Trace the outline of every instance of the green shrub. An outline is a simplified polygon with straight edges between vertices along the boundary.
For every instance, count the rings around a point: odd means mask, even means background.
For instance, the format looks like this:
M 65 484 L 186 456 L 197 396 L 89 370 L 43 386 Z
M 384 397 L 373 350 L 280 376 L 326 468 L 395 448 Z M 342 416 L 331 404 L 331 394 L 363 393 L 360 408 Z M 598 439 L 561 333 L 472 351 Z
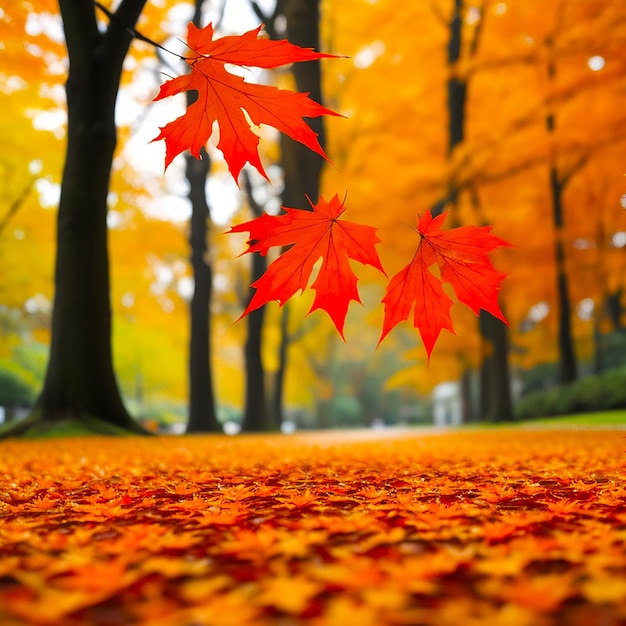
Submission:
M 29 371 L 15 363 L 4 359 L 0 359 L 0 406 L 10 407 L 27 406 L 31 406 L 36 398 L 37 382 Z
M 544 390 L 534 391 L 522 397 L 517 403 L 515 409 L 516 417 L 522 419 L 553 416 L 601 410 L 626 408 L 626 367 L 621 366 L 607 371 L 597 375 L 589 376 L 568 385 L 563 385 Z

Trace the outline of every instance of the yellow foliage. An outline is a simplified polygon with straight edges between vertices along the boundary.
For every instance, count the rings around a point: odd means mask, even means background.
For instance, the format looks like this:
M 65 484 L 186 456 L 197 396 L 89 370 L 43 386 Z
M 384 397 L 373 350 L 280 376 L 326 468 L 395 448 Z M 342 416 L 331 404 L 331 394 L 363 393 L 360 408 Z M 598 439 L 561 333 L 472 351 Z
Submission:
M 453 187 L 460 189 L 453 220 L 458 224 L 494 224 L 494 233 L 515 245 L 492 255 L 495 266 L 510 274 L 502 290 L 501 304 L 511 324 L 512 359 L 524 367 L 556 357 L 556 327 L 557 319 L 555 237 L 563 240 L 573 309 L 583 300 L 592 299 L 599 313 L 604 296 L 624 286 L 625 247 L 615 248 L 613 236 L 626 231 L 626 214 L 618 205 L 626 190 L 623 161 L 626 131 L 623 115 L 626 57 L 623 44 L 626 5 L 611 2 L 593 10 L 586 3 L 556 3 L 548 7 L 538 0 L 489 5 L 484 15 L 474 6 L 463 14 L 461 60 L 451 68 L 446 59 L 452 3 L 414 3 L 400 12 L 389 2 L 370 3 L 348 0 L 323 3 L 323 46 L 327 51 L 352 55 L 349 60 L 324 64 L 327 103 L 350 117 L 346 120 L 328 119 L 329 153 L 337 168 L 324 171 L 323 194 L 347 189 L 350 218 L 377 226 L 383 242 L 377 247 L 389 276 L 409 261 L 416 245 L 406 226 Z M 422 373 L 426 363 L 415 354 L 406 356 L 416 364 L 393 380 L 448 380 L 469 365 L 475 367 L 481 358 L 475 318 L 459 319 L 460 308 L 453 313 L 457 337 L 443 335 L 434 351 L 429 374 Z M 446 88 L 451 76 L 467 81 L 464 139 L 447 155 L 448 127 Z M 554 167 L 563 182 L 564 227 L 557 234 L 553 225 L 549 167 Z M 590 355 L 592 323 L 574 315 L 573 324 L 580 359 Z M 549 310 L 543 319 L 529 325 L 529 313 L 539 304 Z M 545 124 L 552 113 L 556 129 L 549 134 Z M 592 55 L 600 65 L 590 66 Z

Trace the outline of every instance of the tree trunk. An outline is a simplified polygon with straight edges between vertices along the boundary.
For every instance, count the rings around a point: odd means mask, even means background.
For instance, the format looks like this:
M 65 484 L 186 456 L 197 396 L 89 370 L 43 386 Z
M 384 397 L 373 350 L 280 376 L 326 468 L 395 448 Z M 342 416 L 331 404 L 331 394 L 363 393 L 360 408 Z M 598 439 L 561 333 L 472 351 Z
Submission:
M 277 425 L 275 416 L 269 413 L 267 403 L 265 370 L 262 358 L 262 333 L 266 307 L 262 306 L 248 314 L 246 318 L 247 332 L 244 350 L 245 360 L 245 391 L 242 429 L 247 432 L 263 432 L 275 430 Z M 243 185 L 247 196 L 249 208 L 256 219 L 264 215 L 264 208 L 257 203 L 253 195 L 251 179 L 245 170 L 242 174 Z M 259 279 L 267 269 L 267 257 L 256 252 L 251 254 L 251 284 Z M 255 289 L 250 287 L 248 303 L 254 295 Z
M 559 383 L 566 384 L 575 381 L 578 376 L 578 369 L 572 329 L 572 314 L 565 260 L 565 250 L 563 241 L 564 221 L 563 195 L 566 178 L 561 179 L 554 156 L 550 168 L 550 189 L 552 201 L 552 213 L 555 235 L 556 286 L 558 313 L 558 327 L 557 336 L 559 360 Z M 556 121 L 553 113 L 546 116 L 546 128 L 549 136 L 556 132 Z M 556 68 L 552 59 L 548 67 L 548 76 L 550 80 L 555 80 Z M 547 43 L 550 48 L 553 44 L 549 39 Z
M 280 342 L 278 345 L 278 367 L 274 376 L 274 385 L 272 391 L 272 413 L 277 423 L 282 424 L 285 418 L 285 408 L 283 400 L 285 391 L 285 377 L 287 373 L 287 352 L 291 338 L 289 334 L 289 304 L 287 301 L 283 306 L 280 313 Z
M 125 409 L 114 374 L 111 349 L 111 316 L 107 227 L 107 199 L 112 161 L 116 142 L 114 110 L 123 62 L 132 37 L 123 25 L 134 27 L 146 0 L 123 0 L 105 32 L 98 32 L 94 3 L 88 0 L 60 0 L 70 65 L 66 87 L 68 114 L 67 145 L 57 222 L 57 250 L 55 270 L 55 294 L 52 318 L 50 355 L 43 389 L 31 416 L 20 425 L 22 429 L 46 429 L 63 422 L 74 422 L 85 428 L 106 431 L 124 430 L 143 432 Z
M 555 246 L 555 252 L 557 260 L 557 297 L 559 313 L 558 330 L 559 370 L 559 383 L 564 384 L 574 382 L 578 377 L 578 369 L 575 351 L 571 320 L 572 312 L 571 302 L 569 297 L 568 278 L 565 269 L 565 263 L 563 245 L 558 236 Z
M 281 309 L 280 324 L 280 340 L 278 352 L 278 367 L 274 377 L 274 383 L 272 393 L 271 406 L 274 419 L 280 425 L 285 418 L 285 414 L 283 398 L 284 398 L 284 389 L 287 361 L 287 351 L 290 340 L 289 329 L 289 303 L 285 303 Z
M 465 124 L 466 118 L 465 113 L 467 94 L 467 85 L 464 79 L 459 78 L 456 73 L 451 72 L 446 83 L 448 118 L 448 137 L 447 154 L 449 158 L 456 146 L 463 142 L 465 135 Z M 447 48 L 447 63 L 449 68 L 454 67 L 461 58 L 463 0 L 454 0 L 454 8 L 448 27 L 449 36 Z M 431 209 L 431 214 L 435 217 L 441 214 L 449 203 L 455 205 L 458 200 L 458 189 L 454 181 L 450 181 L 446 195 L 438 200 Z M 456 216 L 452 215 L 453 221 Z
M 623 289 L 619 288 L 614 293 L 609 293 L 606 297 L 606 308 L 614 330 L 619 331 L 623 330 L 622 315 L 623 311 L 622 302 Z
M 319 181 L 324 162 L 320 156 L 287 136 L 281 134 L 281 165 L 284 172 L 285 183 L 282 199 L 285 206 L 294 208 L 311 209 L 304 195 L 306 194 L 316 203 L 319 195 Z M 319 0 L 285 0 L 282 4 L 287 27 L 287 37 L 290 42 L 301 47 L 319 50 L 320 46 L 319 31 L 320 12 L 319 7 Z M 321 82 L 321 66 L 319 60 L 293 64 L 292 69 L 298 91 L 308 93 L 311 99 L 323 105 Z M 320 145 L 325 148 L 325 138 L 324 121 L 322 116 L 308 120 L 308 124 L 317 134 Z
M 480 369 L 480 398 L 481 414 L 484 407 L 491 406 L 490 411 L 496 410 L 503 416 L 499 419 L 509 419 L 513 413 L 510 391 L 507 330 L 505 325 L 481 310 L 479 321 L 479 326 L 483 341 L 495 347 Z M 451 156 L 455 148 L 465 140 L 466 111 L 468 86 L 466 81 L 452 72 L 447 82 L 448 128 L 448 156 Z M 449 25 L 449 34 L 447 58 L 449 68 L 453 68 L 460 61 L 463 41 L 463 18 L 465 9 L 463 0 L 454 0 L 454 9 Z M 446 197 L 439 200 L 432 209 L 433 216 L 440 214 L 448 204 L 454 207 L 458 201 L 459 192 L 455 181 L 451 181 Z M 470 43 L 470 54 L 474 54 L 478 48 L 480 29 L 475 29 L 475 37 Z M 471 378 L 470 370 L 466 370 L 462 376 L 461 387 L 469 389 L 466 384 Z M 457 226 L 458 220 L 453 212 L 451 216 L 451 226 Z M 469 408 L 463 412 L 465 422 L 469 418 Z M 463 405 L 470 406 L 470 401 L 466 400 Z
M 245 346 L 246 374 L 246 385 L 243 424 L 243 430 L 247 432 L 263 432 L 275 430 L 277 425 L 273 416 L 269 414 L 267 405 L 265 385 L 265 372 L 262 360 L 262 332 L 265 313 L 265 307 L 263 306 L 249 313 L 247 317 L 247 336 Z M 260 278 L 267 268 L 267 258 L 257 253 L 252 253 L 252 283 Z M 250 298 L 255 290 L 250 289 Z
M 189 399 L 187 432 L 216 432 L 221 430 L 216 414 L 215 407 L 211 361 L 211 327 L 210 308 L 212 288 L 212 269 L 208 256 L 207 236 L 210 211 L 206 196 L 206 181 L 210 167 L 209 157 L 203 147 L 201 152 L 202 160 L 198 160 L 190 155 L 186 155 L 186 174 L 190 187 L 189 196 L 192 208 L 189 239 L 191 250 L 191 262 L 194 280 L 194 289 L 190 305 L 189 375 Z
M 504 323 L 487 312 L 481 310 L 479 319 L 484 348 L 480 374 L 480 416 L 482 420 L 490 422 L 503 421 L 512 421 L 513 415 L 508 357 L 508 330 Z
M 306 194 L 316 203 L 319 198 L 319 183 L 324 161 L 320 156 L 285 135 L 280 136 L 281 155 L 281 164 L 284 174 L 284 187 L 282 193 L 282 205 L 292 208 L 311 209 L 304 195 Z M 319 0 L 278 0 L 273 19 L 264 19 L 271 38 L 278 39 L 280 35 L 273 29 L 277 15 L 283 15 L 286 21 L 287 37 L 291 43 L 306 48 L 320 49 L 319 27 L 320 17 Z M 279 354 L 279 365 L 274 378 L 272 405 L 275 419 L 282 421 L 284 413 L 284 381 L 288 365 L 288 349 L 290 341 L 287 322 L 288 310 L 286 305 L 280 313 L 284 318 L 281 322 L 282 333 Z M 321 66 L 318 60 L 295 64 L 291 68 L 295 78 L 297 91 L 309 93 L 310 98 L 323 105 L 321 81 Z M 320 145 L 325 148 L 325 138 L 324 121 L 322 117 L 308 119 L 309 126 L 317 133 Z M 257 11 L 258 16 L 263 19 L 262 15 Z
M 466 367 L 461 375 L 460 386 L 461 418 L 461 423 L 470 423 L 474 421 L 474 414 L 475 416 L 472 388 L 472 370 L 468 367 Z
M 604 338 L 600 328 L 600 315 L 596 312 L 594 312 L 593 325 L 593 339 L 594 343 L 593 362 L 593 373 L 598 374 L 602 373 L 606 367 L 605 362 L 605 355 Z
M 206 181 L 210 171 L 211 162 L 206 151 L 203 147 L 201 153 L 202 160 L 198 160 L 189 153 L 186 157 L 186 176 L 189 183 L 189 196 L 192 210 L 189 239 L 191 251 L 191 263 L 194 281 L 194 289 L 190 305 L 190 327 L 188 372 L 189 398 L 187 433 L 222 431 L 216 415 L 211 360 L 211 322 L 210 309 L 213 280 L 213 275 L 208 252 L 208 236 L 210 216 L 210 209 L 206 195 Z M 193 21 L 196 26 L 202 27 L 202 8 L 205 0 L 196 0 Z M 197 98 L 196 92 L 187 92 L 187 106 L 191 105 Z

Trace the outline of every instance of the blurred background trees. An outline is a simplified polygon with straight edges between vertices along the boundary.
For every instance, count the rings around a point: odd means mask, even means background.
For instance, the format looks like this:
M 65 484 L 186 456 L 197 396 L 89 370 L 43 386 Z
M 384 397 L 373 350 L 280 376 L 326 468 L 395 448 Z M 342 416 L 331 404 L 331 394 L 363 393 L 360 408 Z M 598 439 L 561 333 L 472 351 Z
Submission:
M 353 307 L 348 315 L 345 345 L 319 312 L 305 318 L 307 295 L 282 308 L 268 306 L 259 329 L 264 405 L 272 428 L 289 419 L 304 427 L 431 421 L 430 394 L 439 383 L 454 381 L 464 390 L 463 419 L 503 419 L 505 411 L 489 400 L 494 393 L 511 392 L 517 416 L 586 408 L 595 404 L 626 405 L 626 398 L 605 388 L 624 387 L 618 368 L 624 364 L 624 263 L 626 259 L 626 107 L 626 5 L 616 0 L 603 3 L 467 0 L 399 5 L 387 1 L 320 1 L 319 49 L 351 58 L 321 62 L 321 99 L 348 118 L 326 120 L 325 145 L 335 167 L 323 168 L 320 189 L 324 195 L 347 192 L 348 218 L 378 226 L 383 243 L 378 248 L 389 276 L 413 254 L 407 229 L 417 214 L 435 205 L 452 210 L 455 224 L 489 224 L 516 247 L 494 253 L 494 263 L 509 274 L 500 299 L 511 326 L 504 336 L 506 349 L 495 362 L 508 365 L 508 380 L 489 379 L 485 366 L 501 347 L 471 313 L 453 307 L 456 335 L 442 334 L 428 367 L 417 333 L 409 327 L 396 329 L 376 351 L 384 285 L 374 272 L 359 268 L 365 308 Z M 171 113 L 151 104 L 163 65 L 151 46 L 134 41 L 126 61 L 116 117 L 120 133 L 108 203 L 114 366 L 126 404 L 134 415 L 164 424 L 186 424 L 189 303 L 194 284 L 187 247 L 190 208 L 182 158 L 162 177 L 162 147 L 148 142 Z M 49 339 L 55 223 L 65 131 L 63 83 L 67 69 L 57 4 L 49 0 L 36 4 L 19 1 L 0 11 L 3 151 L 0 166 L 0 388 L 16 397 L 10 412 L 29 403 L 41 384 Z M 245 324 L 232 325 L 243 309 L 241 298 L 250 279 L 248 260 L 235 258 L 244 248 L 240 238 L 221 235 L 233 221 L 249 220 L 252 203 L 229 182 L 219 152 L 209 145 L 210 171 L 206 187 L 214 226 L 204 236 L 213 269 L 211 348 L 216 415 L 220 422 L 241 421 L 245 406 Z M 220 19 L 221 33 L 244 32 L 266 16 L 270 36 L 290 36 L 288 10 L 317 9 L 318 2 L 205 2 L 204 21 Z M 316 197 L 315 184 L 295 182 L 288 166 L 298 162 L 282 141 L 262 128 L 265 163 L 282 200 L 251 177 L 254 202 L 275 213 L 280 202 L 299 207 L 293 185 Z M 183 35 L 195 7 L 186 2 L 148 3 L 137 28 L 166 47 Z M 463 91 L 463 132 L 452 137 L 454 111 L 448 98 L 454 84 Z M 308 90 L 288 74 L 264 73 L 259 78 Z M 567 393 L 550 391 L 557 384 L 571 383 Z M 451 56 L 452 34 L 460 37 Z

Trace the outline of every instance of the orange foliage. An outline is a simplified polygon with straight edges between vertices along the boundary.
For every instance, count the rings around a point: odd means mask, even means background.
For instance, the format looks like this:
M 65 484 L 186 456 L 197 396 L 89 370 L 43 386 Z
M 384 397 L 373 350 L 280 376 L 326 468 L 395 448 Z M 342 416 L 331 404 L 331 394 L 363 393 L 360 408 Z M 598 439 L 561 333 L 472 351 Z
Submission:
M 49 441 L 0 443 L 0 621 L 4 626 L 138 624 L 146 626 L 304 624 L 314 626 L 438 624 L 578 625 L 617 624 L 626 621 L 625 492 L 622 478 L 626 463 L 623 432 L 517 431 L 440 435 L 383 433 L 381 441 L 348 441 L 339 434 L 312 434 L 283 438 L 278 436 L 123 439 L 83 438 Z

